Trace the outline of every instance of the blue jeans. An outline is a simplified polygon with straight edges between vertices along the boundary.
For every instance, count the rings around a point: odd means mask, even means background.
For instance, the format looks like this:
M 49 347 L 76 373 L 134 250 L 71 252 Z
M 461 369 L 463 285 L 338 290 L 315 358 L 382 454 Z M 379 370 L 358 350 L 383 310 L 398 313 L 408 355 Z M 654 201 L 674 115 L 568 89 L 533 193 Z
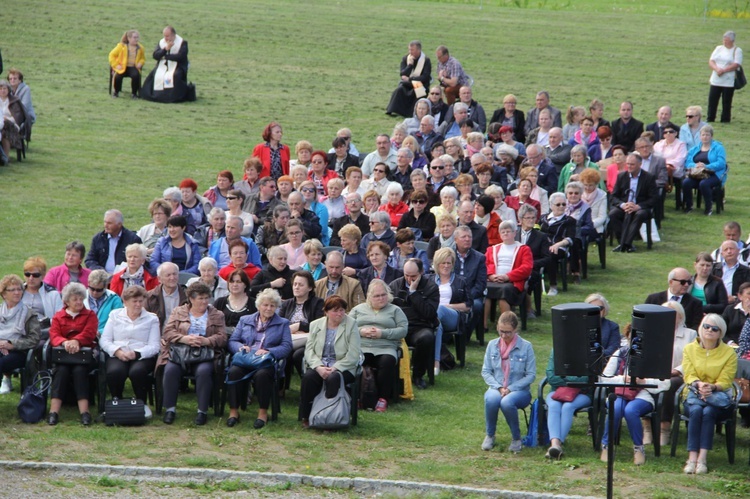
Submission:
M 575 411 L 584 407 L 590 406 L 592 402 L 590 396 L 583 394 L 578 394 L 572 402 L 562 402 L 552 399 L 553 392 L 550 392 L 545 399 L 548 407 L 547 423 L 550 440 L 555 438 L 565 442 L 566 437 L 572 427 Z
M 435 339 L 435 360 L 439 362 L 440 358 L 443 332 L 444 330 L 453 331 L 457 330 L 460 314 L 459 312 L 449 307 L 443 305 L 439 305 L 438 310 L 438 314 L 439 324 L 436 330 Z
M 615 419 L 614 423 L 616 432 L 620 426 L 621 420 L 624 416 L 626 421 L 627 427 L 634 445 L 639 446 L 643 445 L 643 430 L 641 421 L 641 417 L 647 414 L 653 410 L 653 405 L 649 402 L 637 398 L 631 401 L 627 401 L 621 397 L 617 397 L 615 404 Z M 608 432 L 609 424 L 608 419 L 605 422 L 605 426 L 602 439 L 602 446 L 608 445 Z
M 689 417 L 688 432 L 688 443 L 687 447 L 688 451 L 693 451 L 697 452 L 701 449 L 711 450 L 712 448 L 716 421 L 722 419 L 727 416 L 729 411 L 734 409 L 722 410 L 709 405 L 704 407 L 697 405 L 685 405 Z
M 705 179 L 699 181 L 690 178 L 686 175 L 683 181 L 683 200 L 686 207 L 692 208 L 693 204 L 693 189 L 698 188 L 705 202 L 705 212 L 708 212 L 712 207 L 712 194 L 713 188 L 721 185 L 721 181 L 716 175 L 712 175 Z
M 521 440 L 521 435 L 518 417 L 518 410 L 529 406 L 531 399 L 531 395 L 530 391 L 524 391 L 512 392 L 503 397 L 497 389 L 489 388 L 485 394 L 485 408 L 486 434 L 489 436 L 495 436 L 499 409 L 502 410 L 507 423 L 511 431 L 512 440 Z

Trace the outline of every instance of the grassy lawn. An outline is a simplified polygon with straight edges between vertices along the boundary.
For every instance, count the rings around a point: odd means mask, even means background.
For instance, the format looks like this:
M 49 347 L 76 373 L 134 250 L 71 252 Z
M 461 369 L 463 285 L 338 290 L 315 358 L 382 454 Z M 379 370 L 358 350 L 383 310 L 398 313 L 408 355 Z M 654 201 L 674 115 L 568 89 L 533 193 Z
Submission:
M 103 3 L 80 0 L 27 1 L 22 9 L 0 14 L 9 34 L 2 47 L 5 67 L 20 67 L 32 90 L 38 118 L 27 162 L 0 169 L 0 274 L 20 273 L 24 258 L 41 254 L 52 266 L 61 263 L 66 242 L 79 238 L 88 246 L 107 208 L 122 209 L 128 229 L 148 224 L 147 203 L 186 176 L 194 177 L 202 191 L 215 183 L 215 173 L 228 167 L 237 175 L 265 125 L 272 119 L 284 124 L 284 142 L 292 146 L 302 138 L 325 150 L 339 127 L 349 126 L 360 151 L 372 150 L 377 132 L 390 132 L 396 120 L 383 114 L 409 40 L 419 38 L 434 61 L 435 46 L 445 43 L 475 79 L 474 96 L 490 114 L 509 92 L 519 97 L 519 110 L 533 107 L 536 90 L 549 89 L 554 106 L 585 105 L 595 96 L 605 101 L 605 118 L 614 120 L 620 100 L 633 100 L 637 119 L 651 123 L 659 105 L 672 104 L 676 123 L 682 123 L 686 105 L 707 105 L 708 57 L 726 29 L 737 29 L 739 47 L 747 46 L 741 27 L 748 21 L 703 17 L 704 1 L 444 1 L 213 1 Z M 176 429 L 158 422 L 136 429 L 80 428 L 72 410 L 63 411 L 59 427 L 21 425 L 15 415 L 16 393 L 0 398 L 0 418 L 11 431 L 0 432 L 0 455 L 7 459 L 202 467 L 421 480 L 466 485 L 592 495 L 605 494 L 605 468 L 590 447 L 583 418 L 576 421 L 562 462 L 545 463 L 541 449 L 526 449 L 516 457 L 505 452 L 509 438 L 506 426 L 499 425 L 499 452 L 480 452 L 484 423 L 482 397 L 485 387 L 479 373 L 484 348 L 471 344 L 466 369 L 440 374 L 436 385 L 410 402 L 395 405 L 385 414 L 362 414 L 359 427 L 345 433 L 303 432 L 296 423 L 297 380 L 287 394 L 280 421 L 259 432 L 248 429 L 255 406 L 232 431 L 213 416 L 205 428 L 193 428 L 194 395 L 181 396 Z M 666 288 L 666 275 L 673 266 L 690 266 L 697 251 L 718 247 L 725 220 L 746 221 L 745 199 L 747 158 L 748 101 L 745 90 L 735 95 L 733 124 L 716 126 L 716 138 L 726 145 L 731 168 L 725 213 L 709 218 L 675 213 L 670 197 L 660 243 L 631 255 L 608 254 L 607 270 L 602 272 L 592 251 L 588 281 L 544 302 L 545 314 L 531 323 L 526 337 L 534 344 L 541 378 L 551 346 L 549 306 L 583 299 L 589 292 L 600 291 L 612 301 L 611 318 L 624 326 L 634 303 L 642 303 L 648 293 Z M 107 96 L 107 54 L 127 28 L 136 27 L 149 54 L 167 21 L 190 43 L 191 79 L 198 85 L 198 102 L 171 106 Z M 750 494 L 746 478 L 750 433 L 739 429 L 737 462 L 730 466 L 720 437 L 709 459 L 711 474 L 698 480 L 680 473 L 686 454 L 683 442 L 676 458 L 649 456 L 646 466 L 634 468 L 625 436 L 615 469 L 618 496 L 691 497 Z M 735 2 L 710 2 L 709 9 L 731 11 Z

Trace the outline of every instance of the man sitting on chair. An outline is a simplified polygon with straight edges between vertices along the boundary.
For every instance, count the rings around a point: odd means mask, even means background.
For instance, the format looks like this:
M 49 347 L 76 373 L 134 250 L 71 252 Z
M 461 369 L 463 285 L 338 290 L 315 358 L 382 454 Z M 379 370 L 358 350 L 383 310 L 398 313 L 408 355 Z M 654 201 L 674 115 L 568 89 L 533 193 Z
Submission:
M 632 243 L 641 224 L 647 221 L 651 216 L 653 205 L 658 199 L 658 191 L 654 176 L 641 169 L 642 160 L 640 155 L 636 153 L 630 153 L 626 160 L 626 170 L 618 175 L 612 194 L 611 203 L 612 207 L 609 214 L 612 231 L 617 236 L 619 244 L 613 251 L 630 253 L 635 251 Z
M 409 53 L 403 57 L 400 67 L 400 76 L 401 80 L 398 86 L 394 91 L 385 114 L 398 114 L 408 118 L 412 116 L 414 105 L 417 99 L 426 97 L 431 78 L 431 61 L 422 51 L 421 41 L 415 40 L 409 43 Z
M 158 61 L 156 66 L 147 77 L 141 90 L 141 97 L 148 100 L 165 103 L 171 103 L 195 100 L 195 88 L 188 84 L 187 74 L 189 65 L 188 58 L 188 42 L 177 34 L 172 26 L 166 26 L 163 31 L 163 36 L 153 53 L 153 58 Z

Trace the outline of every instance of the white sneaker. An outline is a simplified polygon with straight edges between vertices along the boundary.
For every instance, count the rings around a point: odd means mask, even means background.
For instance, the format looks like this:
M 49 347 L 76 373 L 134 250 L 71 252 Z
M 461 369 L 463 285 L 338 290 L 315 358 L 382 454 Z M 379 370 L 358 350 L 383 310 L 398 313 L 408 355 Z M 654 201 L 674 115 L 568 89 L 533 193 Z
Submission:
M 556 296 L 558 293 L 558 291 L 556 287 L 550 287 L 550 288 L 547 293 L 548 296 Z
M 151 410 L 148 405 L 145 405 L 144 403 L 144 408 L 145 418 L 147 419 L 151 419 L 153 415 Z
M 517 453 L 521 452 L 523 445 L 521 440 L 512 440 L 512 441 L 508 449 L 510 452 Z
M 6 394 L 11 392 L 12 390 L 12 385 L 11 378 L 9 377 L 3 377 L 2 383 L 0 385 L 0 394 Z
M 434 376 L 438 376 L 440 373 L 440 367 L 434 367 Z
M 496 437 L 487 435 L 488 436 L 485 436 L 484 440 L 481 446 L 482 450 L 489 451 L 494 447 L 495 443 L 495 438 Z

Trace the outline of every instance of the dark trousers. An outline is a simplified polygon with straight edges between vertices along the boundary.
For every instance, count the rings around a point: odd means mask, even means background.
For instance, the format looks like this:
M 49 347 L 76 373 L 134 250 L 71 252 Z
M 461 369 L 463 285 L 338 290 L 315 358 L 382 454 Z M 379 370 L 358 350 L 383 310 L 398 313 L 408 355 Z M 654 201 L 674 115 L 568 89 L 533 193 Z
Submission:
M 9 375 L 13 370 L 24 367 L 26 362 L 27 350 L 20 351 L 10 350 L 8 354 L 0 357 L 0 373 Z
M 677 390 L 683 383 L 683 376 L 672 376 L 670 380 L 670 386 L 668 390 L 664 392 L 662 411 L 662 422 L 672 422 L 674 411 L 674 400 Z
M 74 392 L 77 400 L 89 399 L 89 384 L 88 375 L 92 366 L 83 365 L 57 364 L 54 369 L 54 373 L 51 386 L 51 398 L 60 399 L 64 400 L 71 378 L 73 382 Z
M 641 225 L 647 221 L 651 216 L 651 210 L 647 209 L 642 209 L 633 213 L 627 213 L 619 207 L 614 207 L 609 213 L 611 229 L 617 237 L 620 244 L 623 245 L 632 246 L 632 243 Z
M 427 370 L 433 368 L 435 353 L 435 334 L 433 330 L 428 328 L 422 328 L 417 330 L 409 331 L 406 337 L 406 341 L 409 346 L 414 348 L 412 360 L 413 368 L 413 376 L 418 379 L 423 377 Z
M 346 371 L 342 372 L 338 371 L 333 371 L 325 381 L 315 369 L 308 369 L 302 379 L 301 385 L 299 415 L 300 419 L 308 419 L 315 398 L 321 391 L 324 385 L 326 390 L 326 397 L 331 398 L 335 397 L 339 390 L 341 385 L 341 378 L 343 374 L 344 384 L 349 384 L 353 382 L 355 378 L 350 372 Z M 357 403 L 356 400 L 351 403 Z
M 699 181 L 688 177 L 684 179 L 682 184 L 683 190 L 683 200 L 686 208 L 692 208 L 693 204 L 693 189 L 697 188 L 700 192 L 705 202 L 705 206 L 704 211 L 707 213 L 712 207 L 712 203 L 713 189 L 721 185 L 721 181 L 717 176 L 712 174 L 707 178 Z
M 272 393 L 275 388 L 275 376 L 274 367 L 257 370 L 251 379 L 256 397 L 257 396 L 260 409 L 269 409 Z M 229 404 L 231 409 L 237 409 L 240 405 L 239 388 L 247 383 L 247 380 L 227 386 Z M 241 379 L 251 371 L 245 368 L 233 365 L 228 372 L 228 380 L 233 381 Z
M 108 387 L 112 397 L 123 398 L 123 391 L 126 380 L 130 378 L 132 384 L 135 397 L 145 402 L 147 400 L 148 388 L 148 378 L 149 374 L 153 373 L 156 361 L 155 357 L 124 362 L 115 357 L 109 357 L 106 362 L 106 379 Z
M 734 87 L 723 87 L 711 85 L 709 92 L 707 122 L 715 122 L 719 99 L 721 97 L 722 105 L 722 113 L 720 119 L 722 123 L 729 123 L 731 120 L 731 109 L 734 91 L 735 91 Z
M 213 360 L 187 366 L 188 371 L 192 372 L 195 377 L 196 392 L 198 403 L 198 411 L 207 413 L 210 403 L 213 385 L 214 367 L 214 362 Z M 163 381 L 163 403 L 164 407 L 169 408 L 176 406 L 182 376 L 189 373 L 182 369 L 180 365 L 168 360 L 164 368 Z
M 376 369 L 376 381 L 378 392 L 378 397 L 388 401 L 393 397 L 399 395 L 392 393 L 397 374 L 397 358 L 389 354 L 377 355 L 369 353 L 365 353 L 363 366 L 369 366 Z
M 304 346 L 294 350 L 287 359 L 285 366 L 285 387 L 289 389 L 289 385 L 294 368 L 300 377 L 303 377 L 303 365 L 305 349 Z
M 129 77 L 131 80 L 131 91 L 133 95 L 138 95 L 141 87 L 141 75 L 139 71 L 134 67 L 127 67 L 123 74 L 114 73 L 114 90 L 117 94 L 122 91 L 122 85 L 124 77 Z

